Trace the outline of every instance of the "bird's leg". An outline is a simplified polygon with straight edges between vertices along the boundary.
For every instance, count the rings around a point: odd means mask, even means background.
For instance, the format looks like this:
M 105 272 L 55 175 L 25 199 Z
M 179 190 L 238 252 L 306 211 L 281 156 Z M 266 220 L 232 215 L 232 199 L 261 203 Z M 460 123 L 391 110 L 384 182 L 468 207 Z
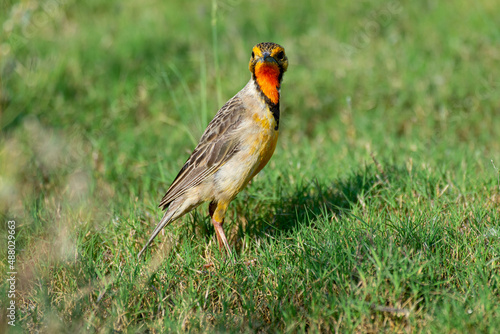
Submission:
M 209 206 L 209 212 L 216 234 L 219 245 L 219 249 L 222 251 L 223 247 L 224 247 L 228 255 L 231 255 L 231 251 L 226 237 L 223 229 L 224 217 L 225 213 L 227 209 L 227 204 L 223 204 L 215 202 L 211 202 Z
M 217 238 L 219 244 L 219 248 L 222 252 L 223 247 L 224 247 L 226 251 L 230 256 L 231 252 L 231 251 L 227 240 L 222 226 L 224 222 L 219 222 L 212 218 L 212 223 L 213 223 Z
M 231 253 L 228 242 L 224 233 L 222 225 L 223 225 L 223 221 L 220 223 L 215 219 L 212 217 L 211 222 L 212 220 L 216 234 L 219 246 L 219 250 L 222 252 L 224 247 L 225 249 L 227 254 L 231 257 Z M 203 265 L 205 269 L 209 268 L 213 266 L 213 263 Z M 213 212 L 211 210 L 210 212 L 212 216 L 213 216 Z

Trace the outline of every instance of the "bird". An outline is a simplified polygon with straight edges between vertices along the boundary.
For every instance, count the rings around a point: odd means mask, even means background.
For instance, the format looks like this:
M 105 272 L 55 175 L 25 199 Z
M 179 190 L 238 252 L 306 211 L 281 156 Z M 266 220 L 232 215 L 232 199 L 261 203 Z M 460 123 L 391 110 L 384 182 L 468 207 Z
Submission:
M 139 258 L 163 228 L 205 202 L 209 202 L 209 212 L 220 250 L 231 254 L 231 250 L 223 229 L 225 215 L 230 203 L 237 195 L 266 165 L 275 151 L 279 133 L 281 83 L 288 66 L 288 59 L 282 46 L 275 43 L 266 42 L 255 45 L 252 49 L 249 65 L 251 77 L 247 84 L 218 111 L 203 133 L 198 144 L 181 169 L 159 204 L 159 208 L 166 211 L 139 254 Z

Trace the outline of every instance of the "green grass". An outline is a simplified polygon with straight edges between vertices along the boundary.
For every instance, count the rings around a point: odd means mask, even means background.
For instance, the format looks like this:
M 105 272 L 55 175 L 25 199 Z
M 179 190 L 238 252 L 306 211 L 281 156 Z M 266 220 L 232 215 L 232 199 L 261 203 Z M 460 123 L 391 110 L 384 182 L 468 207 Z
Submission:
M 17 326 L 9 326 L 2 310 L 1 332 L 64 332 L 356 332 L 495 333 L 500 326 L 500 36 L 496 14 L 500 6 L 495 0 L 435 2 L 385 1 L 303 3 L 251 1 L 184 2 L 180 1 L 60 1 L 40 3 L 5 1 L 1 4 L 0 64 L 1 68 L 0 115 L 0 211 L 3 221 L 16 220 Z M 156 206 L 218 108 L 244 85 L 251 76 L 246 67 L 253 44 L 270 40 L 284 45 L 290 62 L 283 84 L 280 142 L 270 163 L 231 204 L 225 228 L 236 257 L 231 265 L 219 252 L 206 205 L 166 228 L 146 253 L 144 262 L 135 258 L 162 214 Z M 2 238 L 0 304 L 7 307 L 7 237 Z M 1 235 L 7 235 L 7 223 L 1 225 Z

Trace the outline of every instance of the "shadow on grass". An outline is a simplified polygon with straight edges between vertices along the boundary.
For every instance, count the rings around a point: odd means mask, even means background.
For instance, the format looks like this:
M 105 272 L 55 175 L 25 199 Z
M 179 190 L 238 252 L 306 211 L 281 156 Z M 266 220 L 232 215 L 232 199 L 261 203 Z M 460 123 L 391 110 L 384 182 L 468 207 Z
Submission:
M 297 183 L 294 188 L 284 185 L 282 180 L 278 180 L 274 200 L 256 199 L 238 203 L 235 208 L 237 215 L 236 226 L 233 225 L 233 229 L 237 229 L 237 237 L 231 240 L 238 251 L 241 247 L 241 239 L 245 237 L 268 237 L 283 233 L 292 233 L 298 226 L 314 224 L 317 217 L 334 215 L 341 216 L 349 212 L 356 205 L 360 205 L 360 199 L 370 195 L 383 181 L 372 164 L 364 167 L 344 178 L 327 182 L 323 182 L 317 179 L 313 179 Z

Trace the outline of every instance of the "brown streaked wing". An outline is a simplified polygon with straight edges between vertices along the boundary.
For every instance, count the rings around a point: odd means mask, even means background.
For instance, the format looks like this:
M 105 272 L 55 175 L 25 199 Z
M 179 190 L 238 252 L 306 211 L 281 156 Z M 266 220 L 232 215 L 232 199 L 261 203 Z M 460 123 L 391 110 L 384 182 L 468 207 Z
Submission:
M 189 189 L 198 185 L 209 176 L 216 172 L 226 161 L 238 151 L 239 142 L 238 138 L 234 134 L 241 121 L 244 110 L 242 104 L 241 99 L 236 95 L 225 104 L 218 112 L 208 126 L 201 138 L 199 143 L 178 174 L 159 204 L 164 210 L 174 200 L 181 196 Z

